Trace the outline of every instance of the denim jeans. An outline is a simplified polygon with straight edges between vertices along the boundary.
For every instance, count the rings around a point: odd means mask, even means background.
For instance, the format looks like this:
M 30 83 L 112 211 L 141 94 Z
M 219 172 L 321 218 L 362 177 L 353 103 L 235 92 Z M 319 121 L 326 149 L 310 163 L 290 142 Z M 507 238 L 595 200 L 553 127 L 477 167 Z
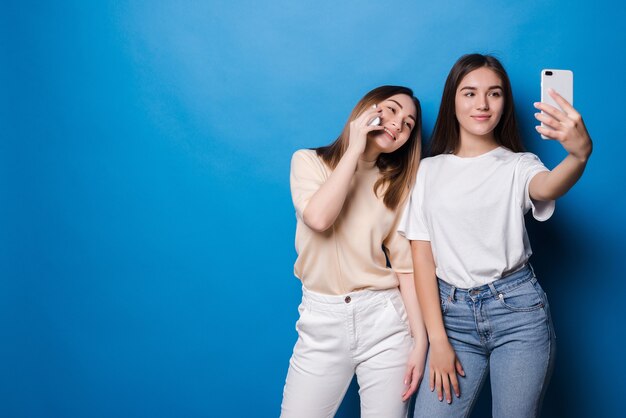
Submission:
M 555 337 L 546 295 L 540 286 L 531 267 L 527 265 L 523 269 L 483 286 L 469 289 L 458 289 L 439 279 L 440 297 L 445 329 L 449 340 L 465 372 L 465 377 L 459 376 L 460 398 L 452 397 L 452 403 L 439 402 L 436 391 L 431 393 L 428 380 L 430 371 L 428 358 L 423 382 L 419 388 L 415 408 L 415 417 L 465 417 L 469 416 L 486 378 L 490 374 L 492 397 L 492 417 L 522 418 L 539 416 L 543 396 L 551 374 L 555 349 Z

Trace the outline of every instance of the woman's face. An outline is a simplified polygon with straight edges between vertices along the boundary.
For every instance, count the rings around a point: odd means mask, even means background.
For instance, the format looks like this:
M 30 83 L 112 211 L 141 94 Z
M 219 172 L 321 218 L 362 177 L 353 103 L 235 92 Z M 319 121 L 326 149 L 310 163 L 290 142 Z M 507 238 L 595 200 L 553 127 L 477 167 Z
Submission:
M 460 82 L 455 95 L 455 113 L 459 123 L 461 139 L 470 137 L 479 138 L 493 138 L 493 132 L 500 120 L 504 109 L 504 93 L 501 79 L 494 71 L 487 67 L 482 67 L 468 73 Z
M 398 94 L 388 98 L 377 105 L 383 110 L 380 117 L 381 121 L 380 125 L 385 129 L 372 132 L 372 139 L 381 153 L 390 153 L 395 151 L 407 142 L 412 130 L 416 124 L 416 115 L 417 111 L 412 98 L 404 94 Z

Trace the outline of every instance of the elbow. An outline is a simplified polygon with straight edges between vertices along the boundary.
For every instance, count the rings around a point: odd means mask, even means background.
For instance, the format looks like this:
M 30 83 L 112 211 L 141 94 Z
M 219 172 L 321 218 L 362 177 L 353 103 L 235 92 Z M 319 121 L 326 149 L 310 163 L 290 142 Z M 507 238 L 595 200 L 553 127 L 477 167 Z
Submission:
M 316 232 L 324 232 L 332 226 L 333 222 L 330 221 L 319 216 L 313 216 L 305 210 L 303 214 L 303 222 L 312 230 Z
M 543 193 L 535 193 L 530 197 L 535 201 L 546 202 L 550 201 L 555 200 L 560 197 L 557 193 L 541 192 Z

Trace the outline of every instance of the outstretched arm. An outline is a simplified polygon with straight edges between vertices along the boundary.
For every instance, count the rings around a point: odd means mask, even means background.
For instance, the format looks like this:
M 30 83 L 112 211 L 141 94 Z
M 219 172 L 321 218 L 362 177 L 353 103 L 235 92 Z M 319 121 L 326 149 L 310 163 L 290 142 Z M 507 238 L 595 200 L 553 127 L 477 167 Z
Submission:
M 381 108 L 366 110 L 357 118 L 350 123 L 350 135 L 348 148 L 327 180 L 311 198 L 303 212 L 303 221 L 310 228 L 321 233 L 332 226 L 341 211 L 349 189 L 351 181 L 356 169 L 358 161 L 365 149 L 368 133 L 375 130 L 382 130 L 381 126 L 375 125 L 371 126 L 367 123 L 380 114 Z
M 537 131 L 550 139 L 559 141 L 568 154 L 553 170 L 539 173 L 534 176 L 529 185 L 530 198 L 542 201 L 554 200 L 562 196 L 576 183 L 583 173 L 592 150 L 592 142 L 581 116 L 569 103 L 553 90 L 548 92 L 564 111 L 544 103 L 535 103 L 535 107 L 545 113 L 536 113 L 535 118 L 547 126 L 536 126 Z

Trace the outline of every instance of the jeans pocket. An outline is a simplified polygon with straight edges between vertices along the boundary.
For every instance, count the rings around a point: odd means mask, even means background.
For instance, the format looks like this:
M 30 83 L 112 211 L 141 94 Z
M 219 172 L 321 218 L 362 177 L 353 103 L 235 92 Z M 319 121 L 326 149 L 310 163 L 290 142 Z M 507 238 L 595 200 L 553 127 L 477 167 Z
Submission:
M 392 307 L 395 314 L 395 318 L 399 321 L 400 324 L 410 331 L 409 327 L 408 316 L 402 299 L 399 293 L 396 297 L 392 296 L 388 297 L 388 304 Z
M 516 288 L 505 291 L 498 294 L 498 299 L 503 306 L 507 309 L 514 312 L 529 312 L 543 308 L 545 304 L 544 299 L 530 280 L 525 282 Z
M 447 313 L 448 309 L 448 305 L 450 302 L 449 298 L 440 295 L 440 301 L 441 311 L 444 316 Z
M 533 284 L 536 290 L 540 295 L 542 299 L 544 304 L 543 308 L 548 319 L 548 324 L 549 330 L 554 339 L 556 337 L 555 329 L 552 322 L 552 318 L 550 310 L 550 304 L 549 306 L 548 296 L 541 286 L 538 281 L 535 280 Z
M 300 333 L 302 329 L 306 326 L 306 317 L 309 311 L 310 310 L 306 307 L 305 303 L 301 303 L 298 308 L 299 313 L 299 317 L 295 324 L 296 331 Z

